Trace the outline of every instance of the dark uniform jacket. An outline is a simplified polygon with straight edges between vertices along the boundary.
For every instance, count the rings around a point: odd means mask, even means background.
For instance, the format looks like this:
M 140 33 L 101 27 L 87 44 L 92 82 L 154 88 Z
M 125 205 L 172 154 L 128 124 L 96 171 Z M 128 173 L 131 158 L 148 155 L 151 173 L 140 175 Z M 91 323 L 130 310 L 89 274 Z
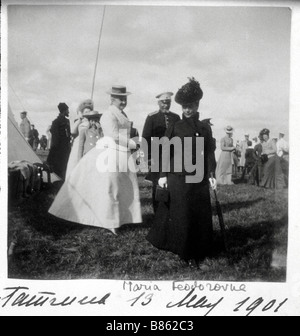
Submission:
M 163 150 L 164 152 L 162 166 L 164 172 L 161 173 L 161 177 L 167 176 L 166 171 L 170 168 L 170 172 L 180 175 L 193 175 L 196 173 L 186 171 L 184 162 L 186 162 L 184 158 L 186 154 L 184 146 L 184 138 L 192 138 L 192 150 L 189 151 L 187 160 L 195 165 L 196 163 L 196 137 L 204 137 L 204 178 L 207 182 L 210 176 L 210 173 L 215 173 L 216 166 L 215 153 L 216 146 L 213 138 L 211 129 L 209 125 L 199 120 L 199 112 L 196 115 L 190 118 L 183 116 L 183 120 L 178 121 L 169 128 L 166 133 L 166 138 L 170 139 L 177 137 L 181 139 L 182 146 L 179 152 L 179 146 L 171 147 L 171 151 L 168 146 L 164 146 Z M 182 155 L 182 163 L 181 172 L 176 172 L 174 169 L 174 158 L 178 155 Z M 197 150 L 203 150 L 203 148 L 197 148 Z
M 175 123 L 180 120 L 180 116 L 172 112 L 164 113 L 160 111 L 156 111 L 148 115 L 144 127 L 142 137 L 147 141 L 148 147 L 148 160 L 151 160 L 151 138 L 152 138 L 156 137 L 160 139 L 165 136 L 166 131 L 168 127 L 169 127 Z M 160 162 L 161 160 L 161 149 L 159 154 Z

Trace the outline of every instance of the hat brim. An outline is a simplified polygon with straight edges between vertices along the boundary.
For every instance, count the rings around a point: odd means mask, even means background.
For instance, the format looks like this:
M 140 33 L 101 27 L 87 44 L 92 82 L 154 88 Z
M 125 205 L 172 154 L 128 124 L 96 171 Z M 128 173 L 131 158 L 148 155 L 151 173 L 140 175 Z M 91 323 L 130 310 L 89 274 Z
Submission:
M 91 119 L 98 119 L 99 117 L 99 120 L 102 115 L 87 116 L 85 114 L 84 118 Z
M 234 129 L 230 130 L 230 131 L 225 128 L 226 129 L 224 129 L 227 134 L 231 134 L 234 133 Z

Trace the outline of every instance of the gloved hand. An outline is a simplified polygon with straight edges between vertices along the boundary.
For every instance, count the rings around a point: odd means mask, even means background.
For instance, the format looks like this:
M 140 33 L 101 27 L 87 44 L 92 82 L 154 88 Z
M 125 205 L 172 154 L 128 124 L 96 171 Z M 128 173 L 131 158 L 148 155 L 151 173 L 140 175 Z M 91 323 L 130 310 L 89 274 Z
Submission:
M 167 177 L 162 177 L 164 178 L 160 178 L 158 182 L 159 186 L 162 188 L 167 188 Z
M 216 190 L 217 188 L 217 182 L 215 178 L 210 178 L 209 180 L 212 190 Z

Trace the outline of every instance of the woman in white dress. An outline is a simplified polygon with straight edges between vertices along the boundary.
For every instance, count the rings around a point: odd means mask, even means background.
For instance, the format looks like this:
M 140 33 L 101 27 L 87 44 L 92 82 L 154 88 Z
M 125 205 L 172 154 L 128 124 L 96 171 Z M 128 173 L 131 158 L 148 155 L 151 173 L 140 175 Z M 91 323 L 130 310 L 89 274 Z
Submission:
M 216 179 L 218 184 L 226 185 L 230 185 L 234 183 L 232 182 L 233 160 L 233 150 L 234 152 L 235 148 L 233 145 L 233 141 L 232 137 L 233 133 L 233 129 L 230 125 L 225 128 L 226 136 L 221 139 L 221 153 L 219 159 L 217 163 L 216 174 Z
M 132 168 L 133 159 L 131 156 L 131 150 L 136 149 L 137 145 L 134 141 L 130 139 L 130 129 L 132 124 L 123 111 L 127 104 L 127 97 L 130 93 L 126 91 L 126 87 L 120 86 L 115 86 L 109 93 L 111 96 L 111 105 L 108 110 L 104 112 L 101 121 L 104 137 L 98 141 L 96 147 L 89 151 L 78 163 L 60 190 L 54 202 L 48 212 L 55 216 L 72 222 L 104 228 L 105 228 L 116 234 L 116 229 L 120 228 L 123 224 L 137 224 L 142 222 L 140 198 L 137 177 L 136 173 L 127 167 L 128 161 Z M 117 157 L 113 165 L 107 165 L 107 160 L 112 157 Z M 110 167 L 107 170 L 103 169 L 106 165 Z
M 93 111 L 94 105 L 93 101 L 91 99 L 87 99 L 80 103 L 80 104 L 77 110 L 78 118 L 74 122 L 73 126 L 71 128 L 71 133 L 73 137 L 73 142 L 71 151 L 68 162 L 66 173 L 66 179 L 69 177 L 71 172 L 77 164 L 79 160 L 78 158 L 79 142 L 79 135 L 81 130 L 84 129 L 88 129 L 90 125 L 89 120 L 84 117 L 84 115 L 92 111 Z

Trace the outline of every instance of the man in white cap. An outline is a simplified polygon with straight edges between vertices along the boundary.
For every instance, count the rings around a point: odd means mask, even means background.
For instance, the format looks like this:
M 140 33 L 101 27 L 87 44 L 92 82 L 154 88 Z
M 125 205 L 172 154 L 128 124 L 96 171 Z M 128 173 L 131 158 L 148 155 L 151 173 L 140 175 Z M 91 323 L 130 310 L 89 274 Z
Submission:
M 169 126 L 180 120 L 180 116 L 170 111 L 171 101 L 173 94 L 172 92 L 165 92 L 156 96 L 156 98 L 158 103 L 159 109 L 154 112 L 149 114 L 146 120 L 144 125 L 142 137 L 147 141 L 148 147 L 148 162 L 151 166 L 151 139 L 154 137 L 161 138 L 165 136 L 165 133 Z M 152 197 L 153 203 L 154 212 L 156 212 L 158 206 L 158 202 L 155 199 L 156 190 L 160 176 L 160 172 L 150 172 L 147 177 L 147 179 L 152 181 L 153 185 Z M 159 157 L 160 163 L 162 154 L 160 149 Z

